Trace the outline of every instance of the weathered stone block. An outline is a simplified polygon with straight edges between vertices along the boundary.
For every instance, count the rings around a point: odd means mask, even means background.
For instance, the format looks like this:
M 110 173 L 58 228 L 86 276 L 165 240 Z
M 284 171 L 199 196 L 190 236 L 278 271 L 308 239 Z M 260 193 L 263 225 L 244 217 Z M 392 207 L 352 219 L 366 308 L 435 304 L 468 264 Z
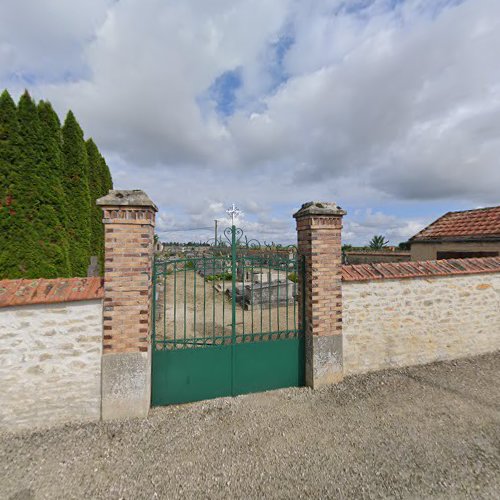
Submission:
M 305 369 L 306 385 L 313 388 L 316 388 L 337 383 L 343 379 L 343 342 L 342 335 L 322 336 L 314 336 L 308 335 L 306 338 L 306 362 Z
M 102 420 L 109 420 L 133 417 L 147 417 L 150 405 L 151 383 L 151 350 L 147 352 L 114 353 L 103 356 L 102 361 Z
M 261 283 L 257 283 L 250 285 L 237 284 L 237 300 L 243 307 L 247 308 L 253 305 L 258 305 L 262 307 L 274 307 L 288 303 L 293 303 L 294 297 L 295 285 L 292 281 L 286 280 L 260 284 Z

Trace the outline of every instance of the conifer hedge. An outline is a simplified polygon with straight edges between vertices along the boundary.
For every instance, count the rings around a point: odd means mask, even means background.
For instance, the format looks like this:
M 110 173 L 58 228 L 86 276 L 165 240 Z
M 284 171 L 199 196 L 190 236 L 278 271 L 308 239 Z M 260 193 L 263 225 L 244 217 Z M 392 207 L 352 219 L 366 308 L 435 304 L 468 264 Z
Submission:
M 95 200 L 112 190 L 112 178 L 108 167 L 92 138 L 85 141 L 83 132 L 73 113 L 69 110 L 62 128 L 58 117 L 49 102 L 41 101 L 37 105 L 27 91 L 21 96 L 17 106 L 6 89 L 0 97 L 0 279 L 73 277 L 86 275 L 91 256 L 97 256 L 102 270 L 104 251 L 104 239 L 101 210 L 96 207 Z

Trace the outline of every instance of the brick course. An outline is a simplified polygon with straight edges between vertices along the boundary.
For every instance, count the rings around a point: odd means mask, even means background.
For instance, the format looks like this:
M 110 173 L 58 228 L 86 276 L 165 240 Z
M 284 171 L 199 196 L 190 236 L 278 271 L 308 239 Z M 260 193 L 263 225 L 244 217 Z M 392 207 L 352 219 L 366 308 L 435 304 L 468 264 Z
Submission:
M 341 299 L 341 239 L 342 215 L 333 217 L 321 215 L 306 215 L 297 217 L 298 247 L 298 252 L 305 260 L 305 306 L 306 316 L 305 327 L 307 335 L 340 335 L 342 314 Z
M 342 303 L 341 280 L 341 239 L 342 217 L 345 213 L 342 209 L 333 203 L 311 202 L 303 205 L 294 216 L 297 222 L 298 253 L 304 260 L 304 284 L 299 279 L 299 296 L 304 298 L 304 318 L 302 308 L 299 308 L 299 324 L 304 325 L 305 339 L 305 379 L 307 385 L 314 388 L 338 382 L 343 378 L 342 357 Z
M 103 222 L 105 226 L 105 262 L 104 303 L 104 338 L 103 345 L 104 353 L 147 352 L 150 339 L 150 307 L 152 288 L 152 263 L 156 206 L 147 207 L 121 206 L 103 206 Z

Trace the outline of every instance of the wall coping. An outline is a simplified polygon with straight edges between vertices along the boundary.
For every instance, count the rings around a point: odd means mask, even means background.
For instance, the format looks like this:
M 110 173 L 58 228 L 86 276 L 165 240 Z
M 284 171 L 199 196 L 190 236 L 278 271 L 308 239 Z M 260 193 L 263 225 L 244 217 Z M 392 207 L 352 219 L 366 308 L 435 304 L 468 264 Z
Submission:
M 312 201 L 302 204 L 301 208 L 293 215 L 295 219 L 308 216 L 342 216 L 348 213 L 335 203 L 333 202 L 328 202 Z
M 391 250 L 383 251 L 378 251 L 372 250 L 374 251 L 352 250 L 346 250 L 345 253 L 349 255 L 364 255 L 371 256 L 369 255 L 384 256 L 410 256 L 412 252 L 406 251 L 389 251 Z
M 342 282 L 356 282 L 389 279 L 406 279 L 427 277 L 463 275 L 500 272 L 500 257 L 488 257 L 484 258 L 456 259 L 427 261 L 342 265 Z M 97 277 L 85 278 L 29 279 L 5 280 L 0 280 L 0 308 L 13 306 L 81 301 L 102 299 L 104 294 L 103 278 Z
M 144 191 L 140 190 L 110 190 L 108 194 L 96 200 L 96 205 L 104 207 L 118 207 L 122 206 L 127 207 L 144 207 L 142 208 L 151 207 L 155 212 L 159 211 L 157 207 Z
M 423 261 L 384 263 L 345 265 L 342 266 L 342 282 L 353 282 L 379 280 L 386 279 L 399 279 L 446 276 L 450 276 L 485 273 L 500 273 L 500 257 L 487 257 L 483 258 L 457 259 Z
M 42 304 L 94 300 L 103 298 L 104 291 L 103 286 L 103 279 L 99 277 L 92 277 L 88 278 L 68 278 L 46 279 L 32 279 L 0 280 L 0 308 L 23 305 Z

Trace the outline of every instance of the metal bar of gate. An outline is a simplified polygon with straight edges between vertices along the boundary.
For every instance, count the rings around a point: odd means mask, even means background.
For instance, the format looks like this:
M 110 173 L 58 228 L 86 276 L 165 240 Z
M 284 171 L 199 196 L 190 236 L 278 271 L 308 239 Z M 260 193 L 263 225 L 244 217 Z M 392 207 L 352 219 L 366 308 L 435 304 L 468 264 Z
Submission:
M 236 226 L 233 224 L 231 228 L 231 265 L 232 277 L 231 275 L 232 283 L 232 318 L 231 341 L 231 392 L 234 396 L 234 366 L 236 334 L 236 264 Z

